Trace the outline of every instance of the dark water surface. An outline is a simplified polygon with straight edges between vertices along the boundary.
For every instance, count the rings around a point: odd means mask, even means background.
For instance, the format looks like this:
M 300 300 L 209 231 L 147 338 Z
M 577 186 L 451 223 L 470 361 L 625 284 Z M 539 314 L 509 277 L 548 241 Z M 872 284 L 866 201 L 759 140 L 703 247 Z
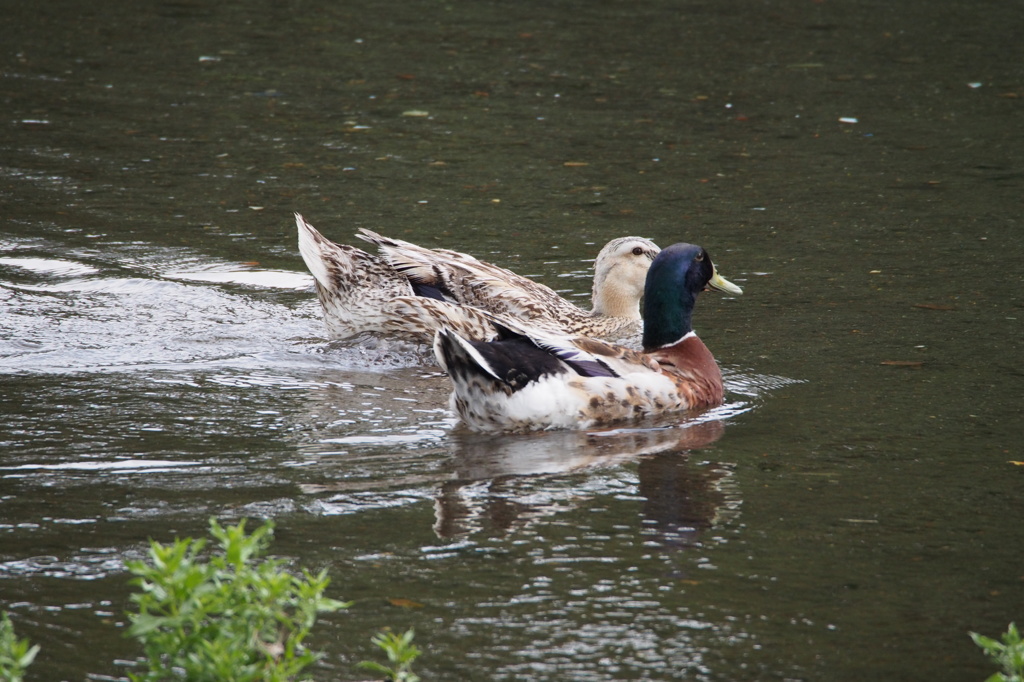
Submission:
M 1020 362 L 1024 241 L 1024 60 L 1019 2 L 291 2 L 182 2 L 6 3 L 0 28 L 0 608 L 10 611 L 19 632 L 43 647 L 29 680 L 122 680 L 140 651 L 123 637 L 128 591 L 123 560 L 143 553 L 146 539 L 205 534 L 208 517 L 276 519 L 275 552 L 310 568 L 330 568 L 333 595 L 357 605 L 322 622 L 314 642 L 329 654 L 316 680 L 360 680 L 352 663 L 374 655 L 368 638 L 381 627 L 416 628 L 422 676 L 431 680 L 971 680 L 994 672 L 965 633 L 995 634 L 1024 617 L 1024 487 Z M 407 354 L 329 343 L 295 242 L 293 211 L 341 242 L 362 226 L 429 245 L 469 250 L 587 301 L 591 260 L 605 240 L 628 234 L 706 245 L 722 273 L 747 291 L 737 301 L 704 295 L 696 325 L 728 373 L 729 404 L 677 428 L 485 438 L 453 429 L 445 378 Z

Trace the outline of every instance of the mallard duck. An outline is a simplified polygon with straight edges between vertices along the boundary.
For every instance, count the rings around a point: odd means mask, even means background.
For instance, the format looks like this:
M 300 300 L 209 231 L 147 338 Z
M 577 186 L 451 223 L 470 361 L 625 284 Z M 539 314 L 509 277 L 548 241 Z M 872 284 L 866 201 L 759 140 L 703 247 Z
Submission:
M 456 251 L 425 248 L 361 228 L 359 237 L 378 246 L 382 255 L 373 255 L 355 247 L 331 242 L 296 213 L 300 253 L 314 277 L 330 335 L 337 338 L 347 338 L 363 332 L 386 333 L 428 342 L 432 341 L 436 324 L 423 325 L 431 315 L 440 314 L 447 323 L 458 316 L 458 310 L 424 301 L 432 299 L 483 310 L 553 332 L 619 340 L 639 346 L 639 336 L 642 325 L 639 303 L 647 270 L 659 249 L 652 241 L 638 237 L 615 238 L 602 249 L 595 262 L 592 311 L 585 311 L 563 298 L 548 287 L 494 265 Z M 465 324 L 454 327 L 477 341 L 496 337 L 492 324 L 468 310 Z M 414 318 L 407 326 L 402 321 L 410 315 Z
M 450 405 L 471 429 L 479 431 L 523 431 L 558 428 L 586 428 L 597 424 L 719 405 L 723 400 L 722 374 L 712 354 L 692 329 L 691 318 L 698 294 L 708 287 L 736 295 L 743 290 L 718 275 L 710 257 L 702 247 L 678 243 L 659 252 L 645 278 L 643 352 L 589 338 L 552 335 L 539 331 L 499 324 L 499 338 L 489 343 L 468 339 L 446 328 L 437 333 L 433 348 L 439 364 L 446 370 L 454 386 Z

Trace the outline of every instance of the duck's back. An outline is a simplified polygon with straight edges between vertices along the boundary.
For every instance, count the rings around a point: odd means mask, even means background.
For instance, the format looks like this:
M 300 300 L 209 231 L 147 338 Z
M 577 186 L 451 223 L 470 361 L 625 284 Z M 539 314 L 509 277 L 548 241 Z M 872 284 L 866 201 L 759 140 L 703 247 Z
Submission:
M 595 316 L 566 300 L 550 288 L 499 266 L 475 258 L 466 254 L 445 249 L 427 249 L 408 242 L 383 236 L 363 228 L 358 236 L 379 246 L 383 256 L 395 269 L 411 281 L 438 289 L 448 300 L 527 322 L 535 326 L 553 331 L 583 333 Z M 612 331 L 622 323 L 607 325 Z

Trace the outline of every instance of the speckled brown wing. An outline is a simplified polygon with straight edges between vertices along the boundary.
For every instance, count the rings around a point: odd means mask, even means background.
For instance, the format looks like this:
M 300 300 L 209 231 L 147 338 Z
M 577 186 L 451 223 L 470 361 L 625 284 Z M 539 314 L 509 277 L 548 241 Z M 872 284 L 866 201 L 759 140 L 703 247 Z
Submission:
M 602 358 L 611 369 L 621 376 L 639 371 L 662 371 L 659 363 L 654 360 L 651 355 L 618 344 L 587 337 L 576 337 L 571 339 L 572 344 L 583 351 Z
M 333 243 L 322 236 L 316 229 L 297 214 L 300 252 L 314 277 L 317 294 L 324 311 L 329 333 L 336 338 L 347 338 L 368 332 L 428 344 L 432 342 L 435 333 L 442 328 L 452 329 L 466 338 L 477 340 L 490 340 L 497 337 L 497 330 L 485 311 L 475 308 L 415 295 L 408 279 L 381 257 L 367 253 L 355 247 Z
M 503 268 L 462 253 L 445 249 L 430 250 L 402 240 L 389 238 L 362 228 L 358 236 L 378 246 L 384 258 L 399 272 L 414 281 L 436 287 L 453 301 L 529 321 L 550 320 L 560 323 L 577 323 L 589 317 L 588 313 L 563 298 L 548 287 Z
M 432 342 L 436 332 L 444 328 L 453 330 L 465 338 L 480 341 L 489 341 L 498 337 L 497 329 L 493 323 L 493 318 L 483 311 L 443 301 L 421 297 L 398 297 L 386 302 L 382 308 L 382 315 L 386 318 L 382 331 L 388 334 L 411 339 L 428 344 Z

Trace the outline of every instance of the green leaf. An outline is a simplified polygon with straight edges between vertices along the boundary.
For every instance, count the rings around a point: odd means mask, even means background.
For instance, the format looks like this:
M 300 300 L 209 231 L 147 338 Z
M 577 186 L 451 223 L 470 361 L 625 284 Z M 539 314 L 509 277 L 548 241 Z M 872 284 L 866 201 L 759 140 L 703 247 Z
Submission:
M 218 544 L 208 559 L 200 556 L 205 541 L 185 538 L 166 545 L 151 540 L 148 562 L 131 562 L 132 583 L 141 590 L 130 598 L 139 611 L 130 615 L 132 623 L 127 634 L 138 638 L 147 653 L 148 674 L 131 678 L 143 682 L 154 682 L 180 678 L 183 671 L 185 679 L 242 682 L 289 682 L 322 656 L 301 645 L 320 613 L 346 608 L 349 604 L 324 597 L 324 591 L 330 581 L 325 572 L 292 575 L 282 559 L 259 559 L 269 546 L 273 525 L 270 521 L 247 535 L 245 519 L 234 525 L 223 526 L 211 518 L 209 531 Z
M 1002 672 L 998 672 L 991 676 L 986 682 L 1024 682 L 1024 644 L 1014 623 L 1010 623 L 1006 632 L 1001 637 L 1002 643 L 974 632 L 969 633 L 973 641 L 998 665 L 1002 668 Z
M 18 663 L 21 667 L 26 668 L 33 662 L 40 649 L 40 645 L 34 645 L 18 659 Z
M 128 629 L 127 634 L 134 637 L 141 637 L 163 626 L 167 623 L 168 619 L 163 617 L 154 616 L 147 613 L 139 613 L 131 616 L 132 624 Z
M 358 668 L 381 674 L 390 677 L 392 672 L 390 668 L 379 663 L 371 661 L 362 661 L 356 664 Z
M 1003 649 L 1003 645 L 993 639 L 984 636 L 974 632 L 970 632 L 969 634 L 975 644 L 987 651 L 995 651 Z
M 17 639 L 14 629 L 7 612 L 1 612 L 0 617 L 0 678 L 6 682 L 21 682 L 26 670 L 33 661 L 40 649 L 39 645 L 31 645 L 28 639 Z

